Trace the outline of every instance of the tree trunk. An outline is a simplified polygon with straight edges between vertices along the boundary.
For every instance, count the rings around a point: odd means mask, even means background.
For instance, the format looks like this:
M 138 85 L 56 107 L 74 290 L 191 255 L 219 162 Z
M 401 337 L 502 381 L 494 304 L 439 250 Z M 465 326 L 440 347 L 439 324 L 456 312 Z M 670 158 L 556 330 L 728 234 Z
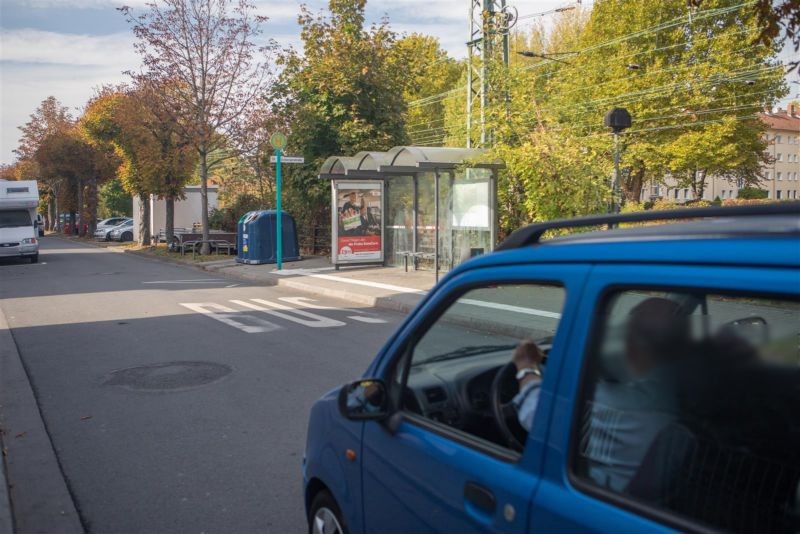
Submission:
M 627 201 L 638 202 L 641 200 L 641 191 L 643 183 L 645 170 L 642 162 L 637 162 L 637 168 L 631 170 L 628 177 L 624 182 L 623 187 L 624 196 Z
M 208 200 L 207 183 L 208 174 L 207 159 L 207 153 L 204 151 L 200 151 L 200 167 L 201 189 L 201 207 L 202 239 L 204 242 L 201 248 L 201 255 L 208 255 L 210 252 L 210 246 L 208 242 L 210 238 L 209 225 Z
M 151 240 L 150 227 L 150 194 L 140 193 L 139 198 L 139 212 L 140 216 L 139 231 L 139 245 L 142 246 L 149 245 Z
M 56 233 L 61 231 L 60 223 L 61 221 L 60 214 L 58 204 L 58 192 L 54 190 L 53 200 L 55 215 L 55 219 L 53 223 L 53 229 Z
M 73 232 L 80 236 L 84 235 L 83 231 L 84 223 L 83 219 L 84 209 L 84 199 L 83 182 L 79 180 L 78 184 L 77 193 L 77 232 Z
M 45 224 L 45 228 L 50 231 L 53 231 L 53 207 L 54 199 L 51 197 L 47 205 L 47 211 L 45 216 L 46 218 Z
M 170 196 L 166 198 L 166 210 L 165 233 L 165 240 L 168 246 L 172 243 L 174 235 L 174 197 Z
M 97 217 L 98 194 L 97 185 L 97 177 L 93 177 L 90 183 L 89 215 L 88 228 L 88 235 L 93 236 L 96 229 Z
M 76 234 L 77 224 L 76 214 L 75 211 L 70 211 L 69 216 L 70 214 L 70 232 L 71 236 Z

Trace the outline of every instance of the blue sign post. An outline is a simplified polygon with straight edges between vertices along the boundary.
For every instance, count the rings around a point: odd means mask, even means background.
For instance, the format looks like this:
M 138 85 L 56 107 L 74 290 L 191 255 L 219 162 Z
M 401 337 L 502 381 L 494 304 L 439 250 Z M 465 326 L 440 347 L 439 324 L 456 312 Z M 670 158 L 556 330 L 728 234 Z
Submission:
M 282 186 L 281 167 L 281 159 L 282 149 L 286 147 L 287 140 L 284 134 L 277 132 L 271 136 L 270 143 L 275 150 L 276 170 L 276 201 L 277 219 L 276 230 L 277 234 L 276 239 L 277 271 L 282 269 L 283 246 L 282 241 L 282 215 L 281 190 Z

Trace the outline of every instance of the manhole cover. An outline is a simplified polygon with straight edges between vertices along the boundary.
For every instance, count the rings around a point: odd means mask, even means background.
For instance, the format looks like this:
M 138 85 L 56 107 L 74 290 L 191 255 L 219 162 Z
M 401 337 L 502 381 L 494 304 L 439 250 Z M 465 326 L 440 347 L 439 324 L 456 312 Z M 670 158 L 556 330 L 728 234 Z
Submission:
M 206 362 L 171 362 L 134 367 L 118 370 L 111 373 L 105 381 L 104 385 L 120 386 L 135 390 L 156 391 L 170 391 L 203 386 L 219 380 L 232 372 L 231 368 L 221 364 Z

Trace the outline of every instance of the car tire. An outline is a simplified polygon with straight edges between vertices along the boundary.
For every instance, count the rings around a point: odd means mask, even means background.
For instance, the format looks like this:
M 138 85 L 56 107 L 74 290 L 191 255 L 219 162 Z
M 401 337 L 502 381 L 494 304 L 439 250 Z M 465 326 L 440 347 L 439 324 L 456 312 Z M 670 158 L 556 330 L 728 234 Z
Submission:
M 133 240 L 133 236 L 132 232 L 124 232 L 121 236 L 120 240 L 124 242 L 127 241 L 131 241 Z
M 33 263 L 38 263 L 38 254 L 35 255 L 31 256 L 30 257 L 30 263 L 35 264 Z
M 308 520 L 309 534 L 347 534 L 348 530 L 339 507 L 330 493 L 326 490 L 322 490 L 313 498 Z

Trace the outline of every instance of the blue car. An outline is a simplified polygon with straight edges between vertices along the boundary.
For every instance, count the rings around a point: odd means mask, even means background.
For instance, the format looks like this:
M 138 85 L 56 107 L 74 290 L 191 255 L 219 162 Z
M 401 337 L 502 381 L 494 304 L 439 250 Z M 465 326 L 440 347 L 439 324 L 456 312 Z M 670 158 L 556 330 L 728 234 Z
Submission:
M 303 469 L 306 507 L 310 533 L 431 532 L 699 531 L 800 532 L 800 204 L 785 204 L 689 209 L 592 217 L 534 225 L 515 232 L 492 254 L 469 261 L 447 275 L 412 312 L 359 380 L 325 394 L 311 410 Z M 584 227 L 592 231 L 558 236 L 558 229 Z M 685 220 L 653 226 L 650 220 Z

